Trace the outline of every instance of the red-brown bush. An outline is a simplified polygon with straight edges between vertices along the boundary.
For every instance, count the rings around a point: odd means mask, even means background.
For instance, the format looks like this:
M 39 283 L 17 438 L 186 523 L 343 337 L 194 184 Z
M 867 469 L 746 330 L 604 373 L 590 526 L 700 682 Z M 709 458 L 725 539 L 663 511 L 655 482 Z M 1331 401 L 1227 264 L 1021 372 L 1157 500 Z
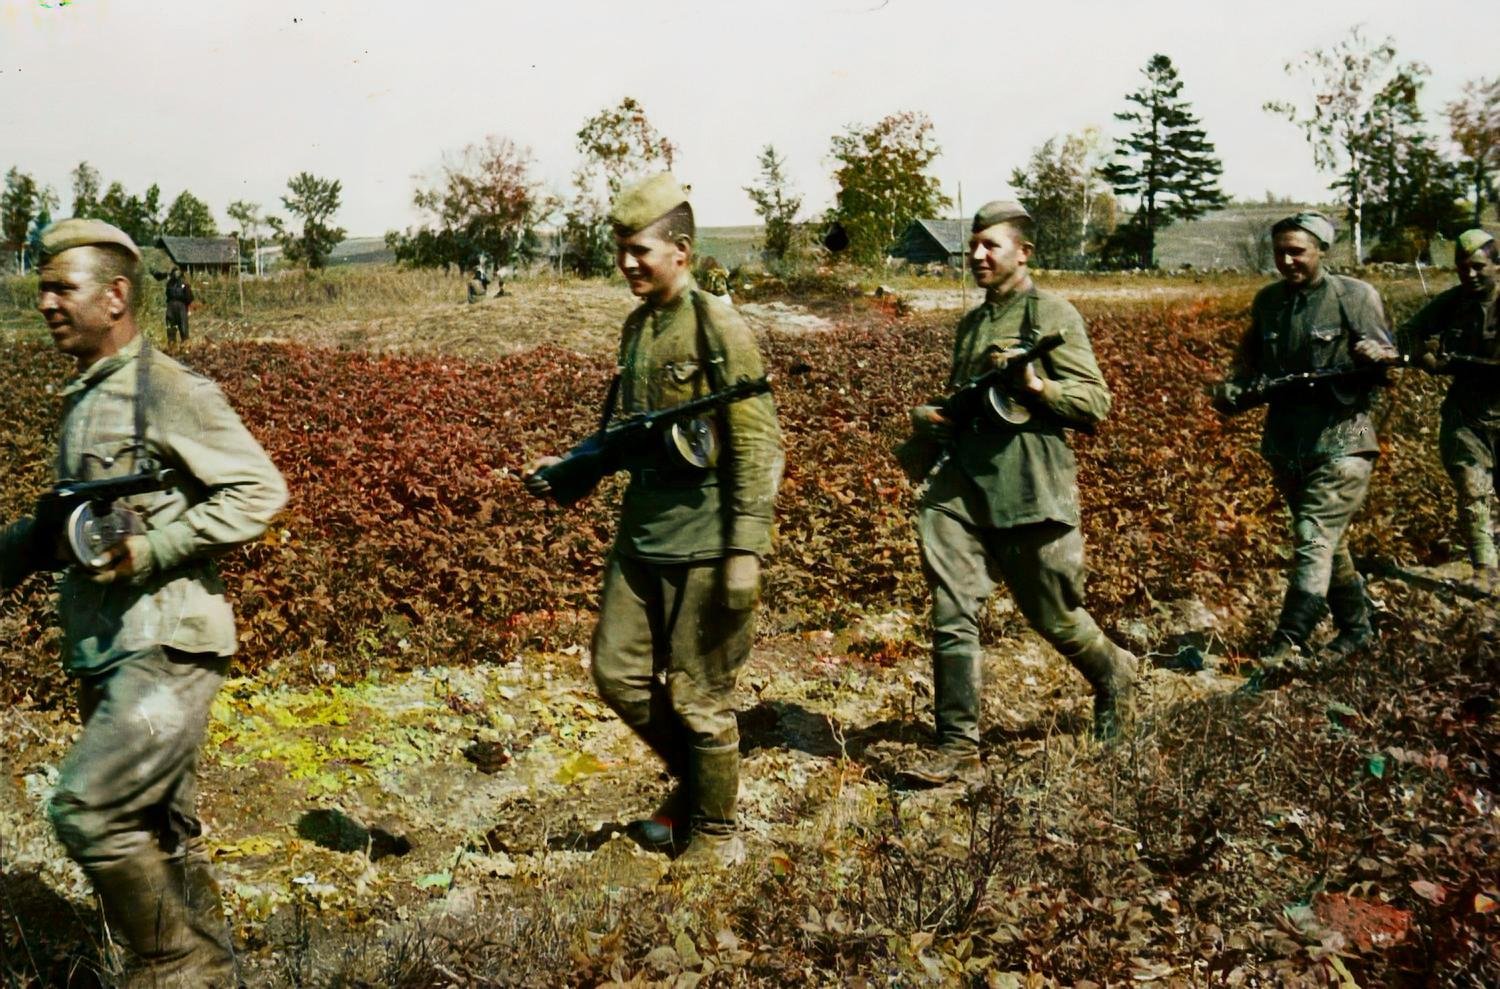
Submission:
M 220 384 L 287 477 L 293 496 L 288 510 L 262 541 L 225 560 L 238 605 L 245 668 L 289 661 L 294 670 L 328 659 L 357 676 L 372 664 L 467 663 L 502 657 L 524 645 L 554 645 L 584 639 L 615 512 L 615 487 L 568 511 L 526 497 L 515 474 L 528 457 L 563 449 L 592 426 L 609 371 L 606 361 L 546 347 L 490 363 L 398 358 L 281 345 L 213 344 L 194 347 L 187 360 Z M 1262 587 L 1281 563 L 1285 540 L 1281 512 L 1256 451 L 1259 415 L 1224 423 L 1208 410 L 1202 387 L 1220 375 L 1245 313 L 1211 303 L 1089 312 L 1092 340 L 1115 394 L 1114 412 L 1095 437 L 1077 437 L 1091 572 L 1090 605 L 1106 625 L 1156 601 L 1191 595 L 1244 617 L 1244 597 Z M 868 610 L 925 607 L 911 526 L 911 491 L 888 452 L 904 434 L 908 406 L 939 391 L 948 359 L 952 320 L 934 315 L 905 320 L 857 309 L 844 327 L 826 333 L 772 337 L 765 343 L 787 441 L 787 474 L 779 505 L 779 544 L 766 584 L 767 620 L 779 628 L 836 625 Z M 1433 384 L 1409 382 L 1392 423 L 1391 455 L 1377 475 L 1371 505 L 1357 528 L 1355 548 L 1430 559 L 1442 555 L 1452 513 L 1444 479 L 1422 425 L 1435 423 Z M 0 508 L 13 518 L 48 479 L 56 405 L 47 392 L 66 373 L 61 361 L 39 345 L 14 345 L 0 402 L 0 445 L 11 468 Z M 8 599 L 0 625 L 0 649 L 22 657 L 28 674 L 8 678 L 7 697 L 54 695 L 47 582 L 36 580 Z

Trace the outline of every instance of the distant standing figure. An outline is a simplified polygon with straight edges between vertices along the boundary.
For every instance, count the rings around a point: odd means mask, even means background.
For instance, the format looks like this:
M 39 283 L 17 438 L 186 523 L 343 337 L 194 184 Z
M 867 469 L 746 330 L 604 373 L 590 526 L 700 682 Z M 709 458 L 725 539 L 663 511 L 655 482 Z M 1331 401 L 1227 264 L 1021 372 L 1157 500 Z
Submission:
M 168 343 L 186 342 L 189 335 L 188 317 L 189 307 L 194 300 L 193 294 L 189 285 L 183 278 L 179 268 L 174 267 L 169 274 L 166 286 L 166 319 Z
M 487 291 L 488 281 L 481 268 L 477 267 L 473 270 L 473 275 L 468 284 L 468 302 L 473 305 L 484 299 Z

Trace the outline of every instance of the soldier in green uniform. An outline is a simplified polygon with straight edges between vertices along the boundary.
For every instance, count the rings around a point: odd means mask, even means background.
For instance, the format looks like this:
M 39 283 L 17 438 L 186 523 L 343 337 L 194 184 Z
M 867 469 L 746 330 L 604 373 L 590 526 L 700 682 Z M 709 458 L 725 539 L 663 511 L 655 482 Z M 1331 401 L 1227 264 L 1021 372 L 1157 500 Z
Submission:
M 1029 275 L 1031 216 L 1017 203 L 996 201 L 981 207 L 973 219 L 969 261 L 977 283 L 987 291 L 984 302 L 964 316 L 957 329 L 949 390 L 988 370 L 993 354 L 1005 355 L 1047 333 L 1062 333 L 1064 343 L 1021 371 L 1017 389 L 1033 415 L 1022 427 L 998 424 L 979 417 L 957 430 L 934 402 L 911 410 L 915 433 L 942 442 L 948 451 L 932 473 L 919 504 L 917 523 L 924 572 L 930 591 L 937 752 L 902 773 L 907 782 L 932 786 L 971 776 L 979 769 L 981 656 L 977 616 L 992 591 L 1002 579 L 1030 624 L 1085 676 L 1094 689 L 1095 733 L 1104 740 L 1116 737 L 1132 706 L 1137 660 L 1100 630 L 1084 607 L 1084 561 L 1074 457 L 1064 431 L 1103 420 L 1112 399 L 1094 357 L 1081 316 L 1065 299 L 1036 289 Z
M 1498 559 L 1491 527 L 1491 508 L 1500 439 L 1500 367 L 1460 367 L 1453 357 L 1500 361 L 1500 317 L 1496 306 L 1500 251 L 1493 237 L 1486 230 L 1470 229 L 1459 236 L 1455 261 L 1461 283 L 1437 295 L 1401 328 L 1402 347 L 1428 372 L 1451 374 L 1452 380 L 1440 410 L 1439 451 L 1457 494 L 1459 515 L 1466 533 L 1471 561 L 1478 574 L 1495 584 Z
M 75 359 L 77 372 L 64 388 L 57 475 L 81 482 L 163 468 L 176 471 L 174 487 L 128 499 L 138 529 L 87 564 L 62 557 L 57 521 L 40 515 L 11 524 L 0 536 L 0 583 L 13 586 L 33 572 L 66 568 L 59 588 L 65 670 L 77 680 L 82 732 L 63 761 L 48 813 L 62 844 L 90 878 L 114 937 L 136 956 L 124 986 L 198 988 L 236 985 L 232 949 L 196 813 L 196 765 L 212 702 L 237 644 L 232 612 L 212 558 L 259 537 L 287 499 L 283 479 L 216 387 L 151 346 L 135 323 L 141 283 L 140 252 L 125 233 L 99 220 L 67 219 L 43 230 L 38 305 L 59 351 Z
M 592 652 L 593 677 L 603 698 L 660 758 L 677 785 L 650 821 L 635 822 L 632 831 L 646 843 L 679 846 L 688 839 L 679 861 L 712 866 L 732 864 L 745 856 L 735 819 L 740 764 L 733 688 L 751 647 L 761 559 L 770 551 L 773 502 L 781 471 L 780 435 L 773 401 L 765 395 L 728 405 L 716 417 L 721 449 L 716 467 L 683 469 L 665 450 L 642 450 L 632 457 L 616 541 L 607 564 Z M 641 304 L 625 321 L 619 352 L 618 405 L 625 414 L 665 408 L 763 373 L 757 342 L 736 311 L 699 289 L 690 274 L 695 227 L 687 195 L 671 174 L 661 173 L 623 189 L 611 208 L 618 265 Z M 537 471 L 558 461 L 550 456 L 527 465 L 526 484 L 532 494 L 547 494 L 549 485 Z
M 1297 671 L 1313 659 L 1310 637 L 1326 611 L 1331 611 L 1338 635 L 1322 650 L 1330 658 L 1343 658 L 1366 646 L 1375 636 L 1364 586 L 1347 547 L 1347 528 L 1363 503 L 1379 447 L 1369 413 L 1376 375 L 1286 389 L 1270 395 L 1260 449 L 1290 510 L 1294 555 L 1292 572 L 1276 628 L 1260 656 L 1259 682 Z M 1285 218 L 1272 227 L 1275 262 L 1282 280 L 1260 290 L 1251 306 L 1251 322 L 1240 343 L 1226 381 L 1215 387 L 1213 405 L 1223 415 L 1234 415 L 1261 400 L 1254 387 L 1256 380 L 1306 372 L 1376 365 L 1396 357 L 1378 292 L 1364 281 L 1323 271 L 1322 260 L 1335 236 L 1332 222 L 1320 212 L 1308 211 Z

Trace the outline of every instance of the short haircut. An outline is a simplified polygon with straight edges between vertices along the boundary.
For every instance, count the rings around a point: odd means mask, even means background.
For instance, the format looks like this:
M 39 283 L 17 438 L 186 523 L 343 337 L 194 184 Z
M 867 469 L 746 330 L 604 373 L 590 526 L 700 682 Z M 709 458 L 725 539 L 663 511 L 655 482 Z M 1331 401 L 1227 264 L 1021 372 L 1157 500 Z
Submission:
M 1473 251 L 1464 252 L 1460 248 L 1456 253 L 1456 260 L 1461 261 L 1477 254 L 1484 254 L 1492 263 L 1500 259 L 1500 242 L 1492 239 L 1485 242 Z
M 111 284 L 116 278 L 124 278 L 129 286 L 127 305 L 128 311 L 133 315 L 139 311 L 142 294 L 142 264 L 127 248 L 112 244 L 94 244 L 87 246 L 91 253 L 91 270 L 102 287 Z
M 690 248 L 696 240 L 696 229 L 694 215 L 690 203 L 684 201 L 650 224 L 643 232 L 673 243 L 684 237 L 690 242 Z
M 1287 217 L 1275 223 L 1271 229 L 1271 237 L 1273 238 L 1282 233 L 1292 231 L 1302 232 L 1306 234 L 1317 243 L 1321 251 L 1325 252 L 1329 250 L 1330 244 L 1324 241 L 1300 224 L 1295 217 Z
M 1008 226 L 1022 243 L 1034 244 L 1035 230 L 1035 221 L 1030 217 L 1020 217 L 1003 221 L 1003 225 Z

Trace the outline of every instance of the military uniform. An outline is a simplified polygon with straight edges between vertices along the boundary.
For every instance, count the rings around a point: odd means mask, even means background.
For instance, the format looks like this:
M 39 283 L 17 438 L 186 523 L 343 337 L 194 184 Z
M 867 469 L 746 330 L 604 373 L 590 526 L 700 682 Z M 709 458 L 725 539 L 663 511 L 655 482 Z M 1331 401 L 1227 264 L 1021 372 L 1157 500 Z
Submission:
M 179 276 L 169 278 L 166 287 L 166 313 L 167 335 L 169 343 L 186 342 L 189 335 L 189 307 L 193 301 L 193 296 L 190 286 Z
M 467 300 L 469 304 L 475 304 L 481 302 L 485 297 L 487 289 L 487 282 L 481 270 L 476 270 L 467 285 Z
M 1028 622 L 1090 681 L 1102 714 L 1134 678 L 1134 659 L 1105 636 L 1084 608 L 1084 557 L 1074 456 L 1065 436 L 1065 428 L 1092 425 L 1107 415 L 1112 398 L 1095 359 L 1080 314 L 1061 297 L 1035 289 L 1028 281 L 1021 289 L 1001 298 L 993 294 L 964 317 L 957 330 L 948 387 L 951 391 L 987 370 L 988 352 L 1016 348 L 1046 334 L 1060 332 L 1065 342 L 1041 360 L 1044 383 L 1032 419 L 1022 426 L 1001 426 L 977 417 L 957 433 L 920 499 L 917 521 L 924 574 L 932 594 L 934 700 L 937 744 L 945 752 L 977 752 L 979 741 L 981 662 L 978 628 L 980 610 L 1002 579 Z
M 90 480 L 131 474 L 149 464 L 179 472 L 179 486 L 127 500 L 146 522 L 150 565 L 127 580 L 98 583 L 76 564 L 64 573 L 59 594 L 65 668 L 77 680 L 82 733 L 64 760 L 48 812 L 60 840 L 92 880 L 116 936 L 131 948 L 142 964 L 129 985 L 196 986 L 233 985 L 233 955 L 196 815 L 196 763 L 212 703 L 237 644 L 232 613 L 211 557 L 258 537 L 287 500 L 283 479 L 213 383 L 184 368 L 137 336 L 69 381 L 66 387 L 57 468 L 59 478 Z M 27 571 L 57 566 L 25 521 L 9 527 L 0 543 L 0 574 L 12 582 Z M 130 244 L 123 234 L 102 224 L 60 221 L 61 232 L 42 236 L 48 254 L 87 244 L 96 226 L 114 232 L 108 242 Z
M 1499 565 L 1491 525 L 1491 508 L 1500 442 L 1500 374 L 1475 370 L 1455 370 L 1440 410 L 1439 453 L 1454 487 L 1473 566 L 1483 569 Z M 1402 327 L 1402 342 L 1407 354 L 1422 355 L 1432 345 L 1437 351 L 1432 362 L 1434 369 L 1447 354 L 1500 361 L 1500 314 L 1494 286 L 1478 296 L 1460 285 L 1438 294 Z M 1480 230 L 1467 233 L 1474 245 L 1466 254 L 1492 240 Z
M 782 464 L 779 427 L 772 397 L 763 395 L 727 405 L 715 415 L 722 448 L 716 467 L 705 470 L 675 464 L 664 449 L 636 450 L 627 463 L 631 478 L 623 500 L 617 537 L 608 561 L 592 648 L 592 673 L 602 697 L 657 754 L 679 784 L 670 816 L 688 817 L 692 833 L 723 835 L 734 829 L 739 757 L 733 687 L 753 641 L 754 607 L 728 607 L 724 586 L 725 558 L 738 552 L 763 557 L 770 551 L 773 504 Z M 618 403 L 624 414 L 665 408 L 765 373 L 756 340 L 737 312 L 699 289 L 685 271 L 675 296 L 661 305 L 645 302 L 625 320 L 619 353 Z M 616 231 L 637 231 L 683 200 L 675 184 L 646 179 L 644 202 L 641 186 L 624 190 L 616 206 Z
M 1371 379 L 1325 384 L 1271 395 L 1260 448 L 1290 512 L 1294 554 L 1291 577 L 1272 646 L 1292 645 L 1302 649 L 1328 607 L 1345 643 L 1363 643 L 1373 634 L 1364 586 L 1347 547 L 1347 529 L 1365 499 L 1379 445 L 1369 413 L 1375 382 Z M 1241 339 L 1226 384 L 1221 387 L 1219 407 L 1228 414 L 1241 410 L 1249 385 L 1259 378 L 1355 366 L 1353 346 L 1364 339 L 1389 349 L 1391 341 L 1379 295 L 1371 285 L 1350 277 L 1325 273 L 1303 288 L 1279 281 L 1260 290 L 1252 303 L 1250 326 Z M 1332 227 L 1320 217 L 1322 225 L 1313 235 L 1325 243 L 1332 241 Z

